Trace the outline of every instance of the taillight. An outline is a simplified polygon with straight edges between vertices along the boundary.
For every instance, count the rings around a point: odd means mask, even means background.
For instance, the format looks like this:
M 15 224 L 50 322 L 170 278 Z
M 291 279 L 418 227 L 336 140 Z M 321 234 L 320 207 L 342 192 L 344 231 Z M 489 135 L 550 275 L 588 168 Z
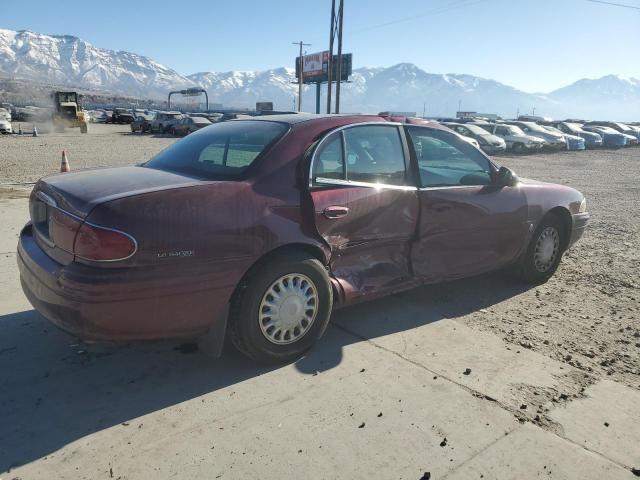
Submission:
M 81 226 L 82 222 L 81 220 L 69 215 L 58 209 L 54 208 L 50 208 L 50 213 L 48 222 L 49 238 L 52 243 L 57 247 L 70 253 L 73 253 L 74 241 L 76 234 Z
M 85 260 L 96 261 L 113 261 L 124 260 L 132 256 L 137 251 L 137 244 L 134 238 L 123 232 L 105 227 L 98 226 L 84 222 L 81 226 L 77 233 L 73 252 L 76 256 Z

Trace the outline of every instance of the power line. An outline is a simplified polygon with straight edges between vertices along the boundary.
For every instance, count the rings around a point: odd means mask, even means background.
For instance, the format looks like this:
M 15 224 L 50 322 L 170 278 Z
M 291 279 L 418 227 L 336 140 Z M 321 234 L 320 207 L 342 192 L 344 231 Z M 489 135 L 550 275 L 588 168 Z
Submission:
M 374 25 L 357 30 L 348 32 L 345 32 L 345 35 L 352 35 L 361 33 L 375 29 L 387 26 L 405 22 L 450 11 L 456 9 L 474 5 L 488 0 L 463 0 L 452 3 L 446 7 L 435 9 L 408 17 L 405 17 L 379 24 Z
M 622 4 L 601 0 L 584 0 L 593 3 L 595 3 L 613 6 L 624 8 L 639 10 L 640 10 L 640 7 L 638 6 Z

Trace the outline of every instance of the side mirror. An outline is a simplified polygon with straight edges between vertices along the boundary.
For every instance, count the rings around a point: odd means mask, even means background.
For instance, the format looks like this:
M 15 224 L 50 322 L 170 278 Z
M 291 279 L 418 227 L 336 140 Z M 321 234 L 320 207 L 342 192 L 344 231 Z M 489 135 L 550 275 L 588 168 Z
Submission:
M 497 176 L 497 185 L 502 187 L 513 186 L 517 185 L 519 181 L 518 177 L 513 171 L 506 167 L 502 166 L 499 170 Z

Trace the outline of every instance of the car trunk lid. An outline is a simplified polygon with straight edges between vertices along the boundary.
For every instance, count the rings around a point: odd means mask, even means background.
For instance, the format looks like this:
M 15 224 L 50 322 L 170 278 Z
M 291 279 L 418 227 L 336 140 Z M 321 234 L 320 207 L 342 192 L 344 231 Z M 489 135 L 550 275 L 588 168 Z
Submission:
M 67 264 L 74 260 L 73 246 L 76 233 L 89 214 L 97 205 L 124 197 L 128 197 L 161 190 L 185 187 L 202 183 L 194 178 L 160 170 L 138 167 L 110 168 L 86 170 L 45 177 L 37 182 L 30 197 L 30 214 L 36 241 L 43 251 L 60 263 Z
M 201 183 L 201 181 L 190 177 L 170 172 L 154 169 L 135 166 L 84 170 L 45 177 L 38 181 L 34 189 L 35 194 L 40 191 L 53 199 L 59 208 L 80 218 L 85 218 L 96 205 L 126 196 L 137 195 L 153 191 L 183 187 Z

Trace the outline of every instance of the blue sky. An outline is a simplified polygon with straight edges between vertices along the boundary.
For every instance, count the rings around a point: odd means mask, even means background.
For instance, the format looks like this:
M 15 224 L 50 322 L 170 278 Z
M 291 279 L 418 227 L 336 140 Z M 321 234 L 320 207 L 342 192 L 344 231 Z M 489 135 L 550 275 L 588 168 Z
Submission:
M 345 0 L 344 49 L 354 54 L 354 66 L 389 66 L 402 62 L 410 62 L 431 73 L 466 73 L 494 79 L 529 92 L 547 92 L 584 77 L 596 78 L 611 73 L 640 78 L 640 11 L 581 0 Z M 151 57 L 183 74 L 205 71 L 250 70 L 294 65 L 296 49 L 290 42 L 301 40 L 312 44 L 308 53 L 328 48 L 330 0 L 192 0 L 183 2 L 138 0 L 78 1 L 28 0 L 24 2 L 9 1 L 4 3 L 0 17 L 0 28 L 25 29 L 44 33 L 76 35 L 99 47 L 131 51 Z M 639 8 L 640 0 L 612 0 Z

